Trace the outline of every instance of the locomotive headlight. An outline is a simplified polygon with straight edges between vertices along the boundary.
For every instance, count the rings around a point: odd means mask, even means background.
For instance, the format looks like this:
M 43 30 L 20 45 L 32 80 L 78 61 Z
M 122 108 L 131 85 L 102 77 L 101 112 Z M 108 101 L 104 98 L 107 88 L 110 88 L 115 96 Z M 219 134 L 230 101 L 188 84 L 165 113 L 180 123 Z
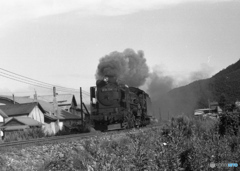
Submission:
M 108 77 L 104 77 L 104 81 L 107 82 L 108 81 Z

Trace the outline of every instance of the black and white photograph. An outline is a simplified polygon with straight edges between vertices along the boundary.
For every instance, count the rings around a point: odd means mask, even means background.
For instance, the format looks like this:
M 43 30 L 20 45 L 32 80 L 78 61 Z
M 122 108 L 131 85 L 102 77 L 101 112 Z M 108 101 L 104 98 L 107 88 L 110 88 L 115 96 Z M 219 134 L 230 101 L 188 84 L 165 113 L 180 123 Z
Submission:
M 201 171 L 223 171 L 227 170 L 236 171 L 240 169 L 240 1 L 236 0 L 0 0 L 0 167 L 0 171 Z

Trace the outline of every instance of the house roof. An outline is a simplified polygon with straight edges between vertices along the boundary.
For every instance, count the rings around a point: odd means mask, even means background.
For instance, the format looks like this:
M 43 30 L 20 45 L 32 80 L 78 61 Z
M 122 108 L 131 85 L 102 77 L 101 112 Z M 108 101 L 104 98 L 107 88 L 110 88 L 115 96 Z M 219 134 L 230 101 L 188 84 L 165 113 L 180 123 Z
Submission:
M 6 105 L 0 106 L 0 109 L 6 114 L 9 116 L 21 115 L 28 114 L 32 111 L 35 106 L 38 106 L 40 110 L 44 111 L 41 106 L 37 103 L 36 102 L 34 103 L 20 104 L 16 104 Z
M 219 105 L 218 102 L 210 102 L 210 106 L 218 106 Z
M 15 120 L 23 124 L 23 125 L 34 126 L 40 126 L 43 124 L 29 117 L 14 117 L 12 118 L 5 123 L 4 126 L 6 125 L 7 127 L 7 125 L 10 121 Z
M 30 103 L 34 102 L 34 99 L 29 98 L 29 96 L 15 96 L 14 99 L 15 102 L 19 104 Z M 0 98 L 3 99 L 5 99 L 11 101 L 13 101 L 13 96 L 2 96 L 1 94 Z
M 19 96 L 15 96 L 14 99 L 17 104 L 21 104 L 32 103 L 36 102 L 40 103 L 41 107 L 45 108 L 44 107 L 49 105 L 49 103 L 40 99 L 41 100 L 37 99 L 37 101 L 33 99 L 28 96 L 24 96 L 20 97 Z M 11 96 L 2 96 L 1 94 L 0 98 L 3 99 L 10 101 L 13 101 L 13 97 Z
M 81 119 L 81 117 L 77 115 L 71 113 L 64 110 L 61 110 L 59 118 L 61 120 L 67 119 L 71 119 L 72 121 L 72 119 L 77 120 Z
M 0 109 L 0 114 L 3 118 L 7 118 L 8 117 L 7 114 L 3 113 L 5 112 Z
M 51 114 L 47 113 L 43 115 L 45 116 L 44 117 L 49 119 L 55 121 L 57 120 L 56 116 L 55 116 Z
M 38 101 L 40 108 L 42 109 L 45 116 L 50 119 L 55 120 L 57 119 L 56 116 L 44 113 L 47 112 L 54 113 L 54 109 L 53 104 L 50 103 L 46 101 L 42 100 L 39 97 L 36 103 L 35 101 L 34 103 L 34 99 L 33 99 L 26 97 L 15 97 L 15 102 L 20 103 L 20 104 L 5 105 L 1 106 L 0 107 L 5 113 L 6 114 L 15 112 L 20 110 L 17 110 L 17 106 L 21 106 L 26 105 L 33 104 L 35 103 L 36 105 Z M 66 111 L 61 108 L 58 107 L 59 112 L 60 114 L 59 118 L 60 120 L 71 119 L 80 119 L 81 117 L 79 116 Z M 12 97 L 10 96 L 0 96 L 2 99 L 3 97 L 9 100 L 12 100 Z M 31 106 L 25 106 L 27 108 Z M 7 110 L 8 112 L 4 111 Z M 24 108 L 22 107 L 21 107 L 19 108 Z M 13 108 L 15 109 L 10 109 Z M 72 96 L 74 96 L 73 94 Z M 24 112 L 23 114 L 25 114 Z M 12 115 L 14 115 L 13 113 Z M 53 96 L 52 97 L 53 99 Z M 32 103 L 29 103 L 30 102 Z
M 59 105 L 71 105 L 72 103 L 73 102 L 76 107 L 77 105 L 77 103 L 74 95 L 72 94 L 58 94 L 56 97 L 58 104 Z M 53 103 L 53 95 L 47 95 L 43 96 L 38 96 L 38 99 L 41 100 L 45 101 L 49 103 Z
M 63 120 L 80 120 L 81 118 L 80 116 L 76 115 L 61 109 L 62 108 L 58 108 L 58 112 L 59 114 L 58 119 L 56 115 L 55 117 L 55 114 L 45 114 L 45 118 L 46 117 L 52 120 L 58 120 L 56 119 Z M 54 113 L 54 112 L 55 111 L 51 112 Z
M 27 125 L 19 125 L 17 126 L 7 126 L 3 127 L 5 131 L 18 130 L 22 130 L 30 127 Z

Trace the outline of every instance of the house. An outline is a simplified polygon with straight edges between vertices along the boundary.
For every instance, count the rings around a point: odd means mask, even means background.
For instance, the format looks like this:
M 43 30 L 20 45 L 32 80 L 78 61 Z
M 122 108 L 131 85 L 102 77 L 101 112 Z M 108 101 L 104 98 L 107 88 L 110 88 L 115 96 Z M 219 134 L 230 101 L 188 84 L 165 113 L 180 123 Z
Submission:
M 45 123 L 44 127 L 45 133 L 52 134 L 54 134 L 58 132 L 58 129 L 62 130 L 64 126 L 68 126 L 68 127 L 72 125 L 81 125 L 82 123 L 81 116 L 73 114 L 69 112 L 62 109 L 63 108 L 58 107 L 56 111 L 55 110 L 53 107 L 53 104 L 52 104 L 45 102 L 41 102 L 42 105 L 45 111 Z M 57 126 L 57 120 L 59 120 L 59 126 Z
M 9 117 L 0 109 L 0 126 L 1 126 L 5 123 L 5 119 Z
M 218 102 L 212 102 L 209 104 L 210 110 L 211 108 L 212 113 L 221 114 L 222 112 L 222 110 L 219 106 Z
M 13 117 L 23 117 L 21 116 L 29 117 L 43 124 L 44 124 L 44 111 L 40 104 L 36 102 L 32 102 L 34 103 L 18 104 L 14 104 L 4 105 L 0 106 L 0 109 L 9 117 L 5 119 L 5 122 L 7 122 Z
M 215 118 L 214 119 L 219 117 L 219 113 L 220 114 L 222 113 L 222 109 L 219 106 L 217 102 L 213 102 L 209 103 L 209 108 L 201 109 L 196 109 L 194 112 L 194 116 L 199 118 L 203 119 L 207 117 L 211 118 Z
M 58 94 L 56 97 L 57 102 L 59 107 L 60 107 L 65 110 L 74 114 L 77 114 L 77 102 L 75 96 L 72 94 Z M 54 99 L 53 95 L 47 95 L 43 96 L 38 96 L 38 100 L 46 101 L 47 102 L 52 104 L 53 102 L 53 97 Z
M 5 132 L 8 131 L 24 130 L 30 128 L 41 128 L 43 124 L 29 117 L 21 116 L 19 117 L 13 117 L 5 123 L 2 127 Z

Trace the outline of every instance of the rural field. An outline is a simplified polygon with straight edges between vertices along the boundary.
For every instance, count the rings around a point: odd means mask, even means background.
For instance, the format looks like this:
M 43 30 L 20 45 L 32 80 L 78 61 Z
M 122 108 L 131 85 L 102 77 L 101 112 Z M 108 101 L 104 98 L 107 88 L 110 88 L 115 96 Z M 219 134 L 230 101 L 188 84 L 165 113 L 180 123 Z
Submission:
M 2 170 L 29 170 L 50 171 L 59 170 L 108 171 L 117 170 L 121 171 L 136 170 L 150 171 L 161 170 L 185 170 L 189 171 L 202 170 L 227 170 L 229 169 L 236 170 L 240 168 L 230 168 L 222 166 L 210 168 L 210 163 L 240 163 L 240 149 L 239 144 L 240 138 L 238 131 L 237 121 L 231 120 L 230 115 L 225 115 L 228 117 L 224 122 L 220 120 L 218 121 L 209 119 L 203 120 L 195 120 L 182 116 L 174 118 L 163 126 L 158 128 L 152 128 L 146 131 L 142 130 L 137 134 L 129 133 L 119 136 L 112 134 L 99 138 L 93 138 L 85 140 L 78 140 L 38 146 L 36 145 L 20 149 L 12 148 L 1 152 L 0 158 Z

